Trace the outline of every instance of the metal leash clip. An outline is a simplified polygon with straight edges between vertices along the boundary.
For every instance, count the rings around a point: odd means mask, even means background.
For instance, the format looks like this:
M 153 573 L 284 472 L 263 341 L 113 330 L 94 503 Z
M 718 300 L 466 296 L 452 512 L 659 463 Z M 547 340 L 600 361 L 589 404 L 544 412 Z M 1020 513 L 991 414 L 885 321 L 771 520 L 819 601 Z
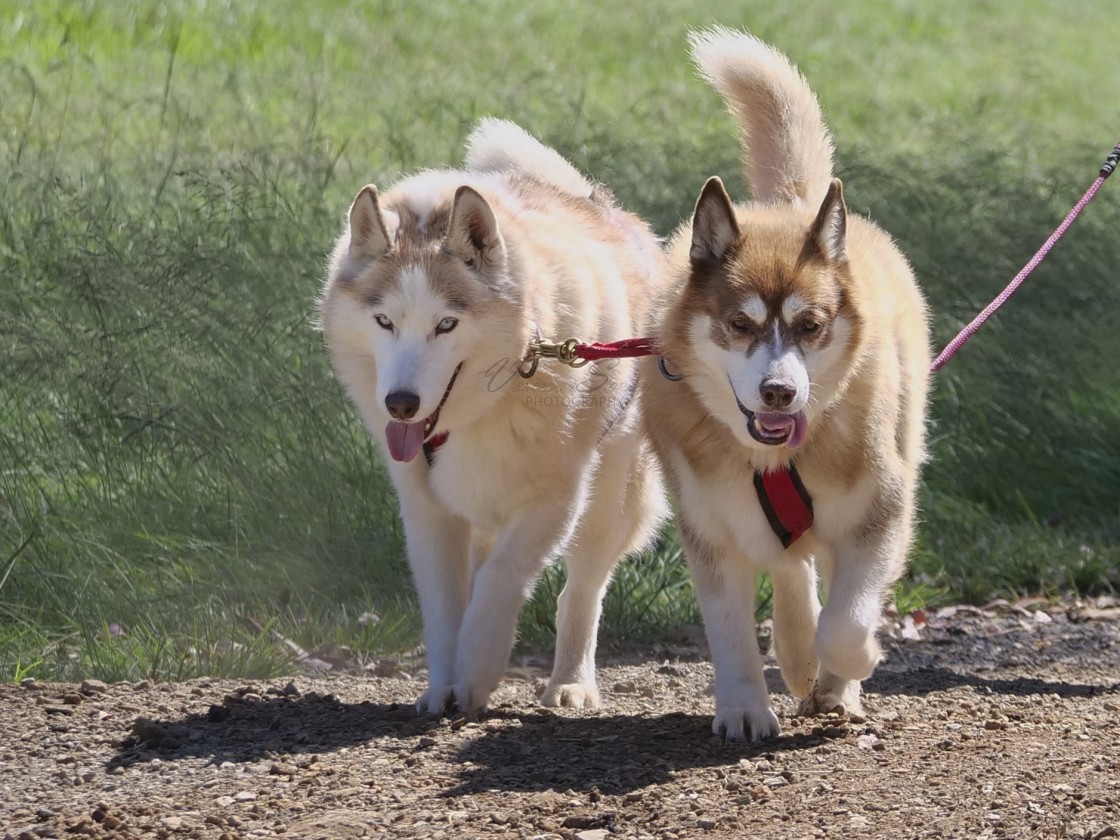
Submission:
M 530 342 L 527 353 L 522 359 L 518 369 L 519 375 L 527 379 L 532 377 L 536 372 L 540 359 L 555 359 L 573 368 L 581 367 L 587 364 L 589 360 L 578 355 L 576 347 L 582 343 L 576 338 L 570 338 L 562 342 L 555 342 L 545 339 L 538 339 Z

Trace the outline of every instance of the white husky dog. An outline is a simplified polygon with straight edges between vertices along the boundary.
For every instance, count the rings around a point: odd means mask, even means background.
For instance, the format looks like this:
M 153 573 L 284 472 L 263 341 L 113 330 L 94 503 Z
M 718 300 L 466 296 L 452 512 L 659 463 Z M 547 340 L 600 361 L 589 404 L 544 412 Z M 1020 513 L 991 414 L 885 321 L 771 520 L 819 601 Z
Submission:
M 645 334 L 649 295 L 659 257 L 659 243 L 645 222 L 617 207 L 562 157 L 508 121 L 486 120 L 469 137 L 463 170 L 425 171 L 402 180 L 382 196 L 370 185 L 357 194 L 331 260 L 321 299 L 322 326 L 333 367 L 386 459 L 399 501 L 411 567 L 422 611 L 430 684 L 416 704 L 422 713 L 482 712 L 508 664 L 520 609 L 550 558 L 566 554 L 567 582 L 559 600 L 554 670 L 541 703 L 581 708 L 598 706 L 594 661 L 601 601 L 617 560 L 647 543 L 666 511 L 658 469 L 639 426 L 636 366 L 631 361 L 574 368 L 544 361 L 530 380 L 517 375 L 531 340 L 575 337 L 606 341 Z
M 702 73 L 723 95 L 739 124 L 754 203 L 734 205 L 717 177 L 703 187 L 691 224 L 683 225 L 669 247 L 670 298 L 659 334 L 668 368 L 680 381 L 667 381 L 652 362 L 643 367 L 646 424 L 679 504 L 680 530 L 700 601 L 716 673 L 715 731 L 729 738 L 762 738 L 778 733 L 779 723 L 770 706 L 754 629 L 755 576 L 768 569 L 774 588 L 774 650 L 786 684 L 807 712 L 859 709 L 860 681 L 870 675 L 881 654 L 875 637 L 886 592 L 902 570 L 911 538 L 923 445 L 929 354 L 925 304 L 907 262 L 885 233 L 868 220 L 847 213 L 840 182 L 832 178 L 832 144 L 816 99 L 799 71 L 781 54 L 749 35 L 716 29 L 692 36 L 693 55 Z M 819 569 L 829 590 L 823 611 L 816 592 Z

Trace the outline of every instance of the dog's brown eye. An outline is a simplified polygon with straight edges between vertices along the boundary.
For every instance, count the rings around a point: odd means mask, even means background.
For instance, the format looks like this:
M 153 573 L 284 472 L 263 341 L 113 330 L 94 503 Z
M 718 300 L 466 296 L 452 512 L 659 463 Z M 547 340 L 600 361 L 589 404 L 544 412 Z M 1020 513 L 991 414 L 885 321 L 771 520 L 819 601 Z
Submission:
M 734 318 L 730 321 L 730 325 L 733 330 L 743 333 L 751 333 L 755 328 L 755 323 L 745 316 L 739 316 Z
M 821 323 L 814 319 L 806 319 L 800 323 L 800 331 L 803 336 L 810 337 L 816 335 L 821 329 Z

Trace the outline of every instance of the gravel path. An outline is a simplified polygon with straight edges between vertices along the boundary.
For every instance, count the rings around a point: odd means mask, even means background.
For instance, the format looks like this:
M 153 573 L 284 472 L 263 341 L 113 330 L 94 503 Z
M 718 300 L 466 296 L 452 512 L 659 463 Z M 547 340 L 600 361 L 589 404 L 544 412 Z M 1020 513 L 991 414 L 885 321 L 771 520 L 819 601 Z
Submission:
M 1108 606 L 951 608 L 887 627 L 888 658 L 866 686 L 866 719 L 794 718 L 794 701 L 780 693 L 775 699 L 784 734 L 759 745 L 725 744 L 710 736 L 710 669 L 701 646 L 657 647 L 608 659 L 600 674 L 605 709 L 595 713 L 551 712 L 534 706 L 545 675 L 530 659 L 512 669 L 482 721 L 420 719 L 410 708 L 423 678 L 407 660 L 395 676 L 325 676 L 249 682 L 202 680 L 171 684 L 34 683 L 0 686 L 0 838 L 319 838 L 400 837 L 651 838 L 722 837 L 1106 838 L 1120 835 L 1120 609 Z

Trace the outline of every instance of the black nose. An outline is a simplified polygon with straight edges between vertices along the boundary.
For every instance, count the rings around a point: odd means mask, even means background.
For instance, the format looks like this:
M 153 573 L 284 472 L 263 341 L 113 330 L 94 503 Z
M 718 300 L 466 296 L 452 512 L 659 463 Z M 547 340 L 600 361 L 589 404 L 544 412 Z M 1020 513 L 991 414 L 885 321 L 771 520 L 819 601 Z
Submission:
M 386 408 L 394 419 L 401 420 L 411 420 L 416 414 L 420 405 L 420 398 L 417 394 L 406 391 L 395 391 L 388 394 L 385 399 Z
M 796 395 L 796 389 L 787 381 L 773 379 L 763 380 L 760 386 L 760 394 L 764 403 L 768 408 L 777 409 L 788 408 Z

